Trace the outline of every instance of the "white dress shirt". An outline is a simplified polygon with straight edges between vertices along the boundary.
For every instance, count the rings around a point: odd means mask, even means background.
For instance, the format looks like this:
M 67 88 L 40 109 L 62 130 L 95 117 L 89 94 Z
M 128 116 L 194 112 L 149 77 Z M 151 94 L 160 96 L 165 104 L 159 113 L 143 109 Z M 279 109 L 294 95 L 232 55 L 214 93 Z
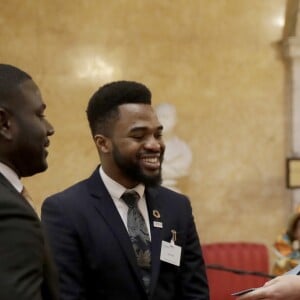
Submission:
M 20 194 L 23 188 L 23 185 L 20 179 L 16 173 L 9 167 L 1 162 L 0 163 L 0 172 L 14 187 Z
M 109 193 L 116 207 L 125 226 L 128 231 L 127 224 L 127 217 L 128 207 L 124 201 L 120 198 L 127 189 L 111 178 L 106 174 L 100 165 L 99 172 L 101 178 L 102 178 L 103 182 Z M 151 239 L 151 235 L 149 217 L 146 201 L 144 193 L 145 191 L 145 186 L 142 184 L 138 184 L 135 188 L 131 189 L 136 191 L 139 194 L 140 198 L 138 202 L 138 207 L 145 221 L 149 234 Z

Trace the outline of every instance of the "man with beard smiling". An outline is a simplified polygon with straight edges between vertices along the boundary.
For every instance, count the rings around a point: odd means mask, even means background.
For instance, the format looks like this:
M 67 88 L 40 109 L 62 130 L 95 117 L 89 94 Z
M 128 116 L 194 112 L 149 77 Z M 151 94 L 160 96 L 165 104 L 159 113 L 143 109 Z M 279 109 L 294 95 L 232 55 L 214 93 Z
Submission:
M 91 97 L 87 109 L 87 115 L 92 135 L 100 157 L 101 164 L 89 178 L 76 184 L 69 188 L 46 199 L 42 208 L 42 221 L 46 227 L 59 271 L 61 300 L 141 300 L 145 299 L 162 300 L 209 300 L 209 295 L 204 263 L 190 203 L 187 197 L 161 186 L 161 167 L 165 147 L 162 138 L 163 129 L 151 105 L 151 94 L 148 88 L 142 84 L 130 81 L 118 81 L 104 85 Z

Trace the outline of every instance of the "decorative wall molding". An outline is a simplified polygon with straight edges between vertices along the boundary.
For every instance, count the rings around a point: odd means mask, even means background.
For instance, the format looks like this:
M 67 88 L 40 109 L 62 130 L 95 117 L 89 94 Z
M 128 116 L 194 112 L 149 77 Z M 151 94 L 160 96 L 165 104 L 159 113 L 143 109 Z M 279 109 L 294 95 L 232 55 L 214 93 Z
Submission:
M 285 32 L 286 36 L 283 37 L 283 50 L 284 56 L 288 63 L 288 73 L 289 82 L 287 82 L 289 90 L 288 93 L 290 109 L 290 116 L 288 117 L 289 123 L 288 130 L 290 133 L 289 146 L 288 144 L 289 153 L 287 154 L 289 157 L 300 158 L 300 19 L 299 0 L 289 1 L 287 7 Z M 292 200 L 293 209 L 300 207 L 300 188 L 291 190 Z

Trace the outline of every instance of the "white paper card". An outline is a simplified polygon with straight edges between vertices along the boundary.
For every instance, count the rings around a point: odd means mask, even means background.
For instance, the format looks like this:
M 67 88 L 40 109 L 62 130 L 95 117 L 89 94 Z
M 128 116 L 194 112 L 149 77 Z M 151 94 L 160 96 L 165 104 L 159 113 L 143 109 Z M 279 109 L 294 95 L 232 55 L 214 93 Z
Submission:
M 289 271 L 283 274 L 284 275 L 299 275 L 300 273 L 300 264 L 298 264 L 298 265 Z
M 164 241 L 162 241 L 162 245 L 161 249 L 160 260 L 177 266 L 180 266 L 181 251 L 181 247 L 174 244 L 175 243 L 171 243 Z
M 156 221 L 154 221 L 153 224 L 154 227 L 159 228 L 163 228 L 163 226 L 162 222 Z

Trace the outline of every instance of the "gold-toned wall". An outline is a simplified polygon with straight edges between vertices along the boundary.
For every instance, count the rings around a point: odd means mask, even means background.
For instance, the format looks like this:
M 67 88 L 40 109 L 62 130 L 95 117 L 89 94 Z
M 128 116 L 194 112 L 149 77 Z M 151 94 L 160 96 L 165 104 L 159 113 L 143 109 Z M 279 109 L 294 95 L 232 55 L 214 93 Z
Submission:
M 98 163 L 98 159 L 95 148 L 91 140 L 85 116 L 85 110 L 88 99 L 99 86 L 111 80 L 124 79 L 141 81 L 151 88 L 154 104 L 169 102 L 176 106 L 178 113 L 177 131 L 179 136 L 188 142 L 193 152 L 193 163 L 189 177 L 181 181 L 181 189 L 190 196 L 202 242 L 241 240 L 263 242 L 270 246 L 277 233 L 284 227 L 291 208 L 289 195 L 285 187 L 285 160 L 287 145 L 287 116 L 285 89 L 285 70 L 278 43 L 282 39 L 286 2 L 282 0 L 148 0 L 93 0 L 37 1 L 10 0 L 0 2 L 0 58 L 1 62 L 14 64 L 28 71 L 39 85 L 48 107 L 47 115 L 57 131 L 51 139 L 48 172 L 24 180 L 39 206 L 47 195 L 58 191 L 89 175 Z

